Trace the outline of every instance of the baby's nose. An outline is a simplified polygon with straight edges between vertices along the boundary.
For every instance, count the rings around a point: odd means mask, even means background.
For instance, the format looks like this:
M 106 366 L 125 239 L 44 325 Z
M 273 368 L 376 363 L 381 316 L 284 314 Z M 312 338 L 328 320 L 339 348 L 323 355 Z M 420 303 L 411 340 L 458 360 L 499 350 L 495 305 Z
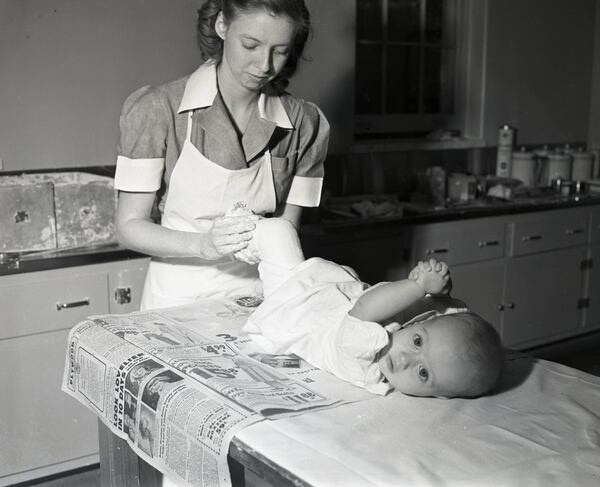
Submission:
M 412 361 L 412 356 L 409 354 L 405 352 L 401 352 L 399 358 L 399 365 L 402 370 L 407 369 L 410 365 Z

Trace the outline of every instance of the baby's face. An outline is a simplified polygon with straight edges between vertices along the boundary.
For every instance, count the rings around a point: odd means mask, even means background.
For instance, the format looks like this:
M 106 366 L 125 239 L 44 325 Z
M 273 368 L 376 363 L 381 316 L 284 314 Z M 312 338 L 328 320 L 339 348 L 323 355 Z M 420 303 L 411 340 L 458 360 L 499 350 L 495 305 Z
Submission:
M 457 360 L 465 346 L 460 326 L 449 326 L 449 321 L 458 319 L 447 315 L 411 325 L 390 335 L 390 343 L 380 356 L 378 363 L 381 371 L 394 388 L 406 394 L 418 396 L 436 396 L 443 397 L 452 395 L 451 391 L 463 390 L 466 383 L 465 377 L 469 376 L 468 365 L 461 360 Z

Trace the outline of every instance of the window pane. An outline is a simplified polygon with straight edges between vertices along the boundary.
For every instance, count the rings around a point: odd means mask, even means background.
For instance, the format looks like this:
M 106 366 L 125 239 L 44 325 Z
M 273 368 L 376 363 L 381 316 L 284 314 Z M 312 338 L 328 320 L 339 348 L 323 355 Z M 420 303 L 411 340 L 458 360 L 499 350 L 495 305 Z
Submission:
M 360 66 L 356 73 L 356 111 L 360 114 L 368 114 L 381 113 L 381 85 L 382 57 L 380 44 L 358 44 L 356 54 L 357 58 L 356 60 L 357 66 Z
M 445 0 L 426 0 L 426 23 L 425 38 L 426 42 L 442 43 L 443 35 L 444 1 Z
M 388 21 L 388 38 L 392 41 L 419 42 L 420 38 L 420 0 L 389 0 Z
M 388 113 L 417 113 L 419 108 L 418 96 L 419 92 L 419 56 L 420 48 L 413 46 L 389 46 L 387 60 L 387 80 L 386 90 L 387 100 L 386 107 Z
M 382 40 L 382 0 L 359 0 L 357 3 L 357 39 L 362 40 Z
M 423 101 L 424 105 L 423 109 L 425 113 L 439 113 L 441 109 L 441 49 L 437 48 L 426 48 L 424 56 L 424 97 Z

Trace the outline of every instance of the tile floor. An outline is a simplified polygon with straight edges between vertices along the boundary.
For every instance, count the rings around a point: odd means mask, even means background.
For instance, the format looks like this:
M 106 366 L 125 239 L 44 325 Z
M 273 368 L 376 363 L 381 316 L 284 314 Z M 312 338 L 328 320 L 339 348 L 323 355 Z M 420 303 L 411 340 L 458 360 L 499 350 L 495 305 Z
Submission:
M 531 355 L 560 363 L 600 376 L 600 331 L 585 337 L 541 349 L 528 351 Z M 100 487 L 99 467 L 92 467 L 84 470 L 77 471 L 70 474 L 49 478 L 34 482 L 18 484 L 19 487 Z

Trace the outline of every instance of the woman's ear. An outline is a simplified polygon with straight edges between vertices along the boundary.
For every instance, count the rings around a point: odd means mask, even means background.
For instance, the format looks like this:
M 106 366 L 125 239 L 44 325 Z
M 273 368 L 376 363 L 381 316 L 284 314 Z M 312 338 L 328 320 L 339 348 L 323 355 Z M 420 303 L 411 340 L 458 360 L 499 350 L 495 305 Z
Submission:
M 215 30 L 218 36 L 223 40 L 225 40 L 227 31 L 227 25 L 222 11 L 220 11 L 217 16 L 215 23 Z

